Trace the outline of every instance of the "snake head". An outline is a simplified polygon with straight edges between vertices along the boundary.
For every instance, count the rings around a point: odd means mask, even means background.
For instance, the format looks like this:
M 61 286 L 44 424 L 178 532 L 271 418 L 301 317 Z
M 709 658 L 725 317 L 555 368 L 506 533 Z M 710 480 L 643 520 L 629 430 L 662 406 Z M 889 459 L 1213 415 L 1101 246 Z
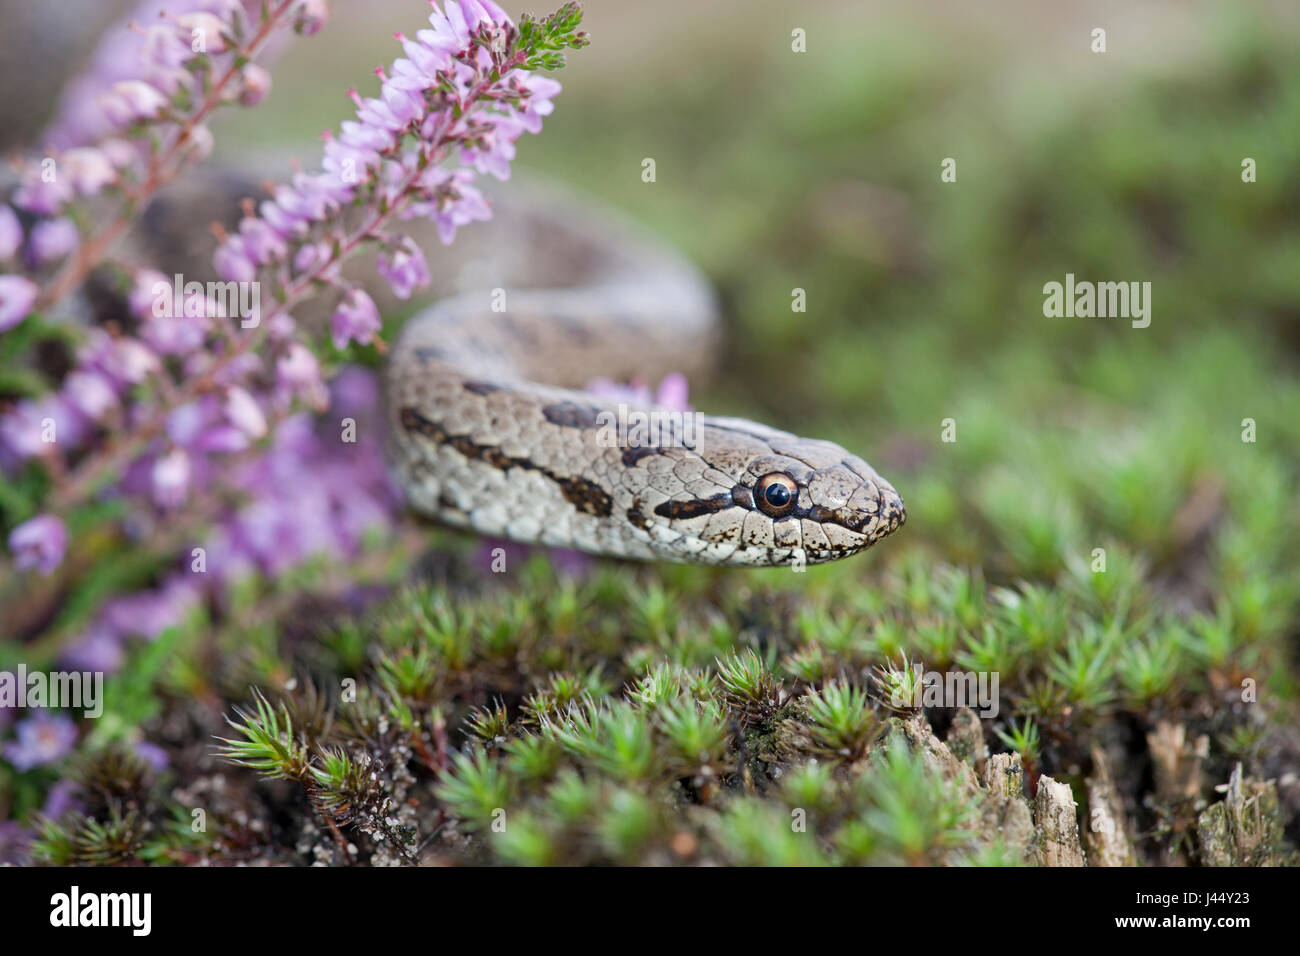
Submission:
M 664 521 L 678 537 L 677 549 L 688 548 L 697 560 L 726 565 L 768 566 L 824 563 L 857 554 L 899 528 L 906 521 L 905 505 L 896 490 L 863 460 L 831 442 L 802 438 L 742 420 L 709 418 L 693 454 L 705 464 L 705 472 L 684 491 L 653 507 L 654 516 Z M 688 474 L 691 460 L 688 456 L 678 464 Z

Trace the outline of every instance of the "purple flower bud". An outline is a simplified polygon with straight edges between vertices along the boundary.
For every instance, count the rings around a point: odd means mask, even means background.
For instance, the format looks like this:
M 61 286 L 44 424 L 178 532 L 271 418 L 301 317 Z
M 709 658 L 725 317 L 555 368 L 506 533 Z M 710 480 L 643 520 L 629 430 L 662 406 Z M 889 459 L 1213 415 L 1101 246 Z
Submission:
M 494 22 L 500 26 L 512 25 L 513 23 L 511 19 L 503 9 L 491 0 L 477 0 L 480 4 Z
M 435 81 L 438 73 L 449 69 L 452 61 L 450 53 L 444 49 L 436 49 L 428 45 L 411 40 L 398 33 L 399 39 L 408 58 L 431 82 Z
M 67 544 L 67 533 L 63 521 L 53 515 L 40 515 L 14 528 L 8 539 L 9 548 L 15 557 L 15 567 L 19 570 L 37 569 L 42 575 L 49 576 L 62 563 Z
M 165 770 L 169 764 L 169 759 L 165 750 L 161 747 L 148 741 L 141 740 L 135 744 L 135 753 L 156 771 Z
M 74 189 L 82 196 L 97 196 L 104 188 L 117 180 L 118 174 L 108 156 L 102 150 L 91 148 L 76 148 L 66 151 L 60 158 L 61 173 L 67 177 Z
M 295 28 L 301 35 L 312 36 L 318 33 L 323 28 L 329 17 L 329 9 L 325 0 L 303 0 L 296 12 Z
M 115 84 L 109 93 L 102 94 L 100 104 L 105 113 L 114 124 L 120 127 L 128 126 L 137 121 L 154 119 L 168 106 L 168 100 L 158 89 L 141 80 L 125 80 Z
M 150 375 L 160 370 L 161 363 L 157 355 L 139 340 L 126 337 L 114 341 L 101 360 L 105 370 L 123 384 L 137 384 L 143 381 Z
M 23 242 L 23 231 L 17 215 L 8 204 L 0 203 L 0 263 L 6 262 L 12 259 L 20 248 Z
M 103 375 L 92 371 L 76 370 L 69 374 L 64 383 L 62 392 L 69 405 L 79 411 L 91 421 L 101 421 L 110 410 L 118 405 L 119 399 L 111 384 Z
M 21 276 L 9 275 L 0 275 L 0 333 L 9 330 L 24 320 L 32 312 L 39 290 L 35 283 Z
M 60 659 L 61 665 L 70 669 L 114 673 L 120 669 L 124 659 L 124 651 L 120 638 L 108 628 L 99 624 L 65 651 Z
M 48 182 L 41 178 L 41 174 L 38 172 L 27 177 L 23 184 L 15 192 L 12 199 L 14 205 L 34 215 L 43 216 L 56 215 L 73 196 L 72 184 L 66 178 L 60 177 Z
M 319 363 L 311 351 L 301 344 L 296 342 L 290 344 L 285 354 L 277 359 L 276 364 L 277 386 L 285 397 L 300 397 L 309 404 L 317 406 L 323 405 L 326 399 L 326 391 L 321 378 Z
M 227 390 L 224 408 L 227 417 L 231 423 L 252 439 L 261 439 L 267 433 L 267 424 L 263 412 L 255 399 L 244 388 L 233 386 Z
M 176 447 L 156 459 L 151 470 L 151 480 L 154 500 L 161 508 L 173 508 L 183 504 L 187 497 L 191 479 L 191 464 L 189 456 L 184 449 Z
M 76 414 L 67 408 L 61 396 L 53 393 L 36 400 L 22 400 L 12 410 L 0 418 L 0 438 L 11 453 L 21 459 L 36 457 L 51 452 L 51 445 L 44 440 L 48 418 L 56 425 L 58 442 L 74 447 L 78 422 Z
M 214 255 L 214 266 L 218 274 L 223 280 L 242 282 L 253 281 L 257 274 L 257 268 L 240 235 L 230 237 L 221 244 Z
M 264 68 L 254 63 L 248 63 L 241 72 L 241 81 L 239 91 L 239 102 L 246 107 L 254 107 L 261 103 L 270 91 L 272 81 L 271 74 Z
M 193 445 L 194 450 L 207 454 L 230 454 L 244 451 L 249 447 L 250 443 L 248 436 L 234 426 L 221 424 L 210 428 L 198 436 Z
M 378 310 L 371 297 L 359 288 L 354 287 L 346 293 L 333 314 L 331 323 L 332 337 L 335 347 L 341 350 L 347 347 L 351 340 L 363 345 L 371 342 L 375 334 L 381 329 L 382 325 Z
M 679 373 L 671 373 L 662 379 L 655 396 L 655 401 L 657 405 L 673 411 L 683 412 L 692 411 L 689 402 L 689 388 L 687 378 Z
M 207 125 L 197 125 L 191 131 L 186 156 L 194 162 L 201 162 L 210 157 L 214 149 L 215 143 L 214 136 Z
M 377 267 L 380 274 L 390 285 L 396 297 L 403 300 L 409 299 L 415 289 L 426 287 L 431 282 L 428 266 L 422 250 L 407 236 L 392 253 L 380 253 L 377 259 Z
M 42 221 L 33 227 L 28 245 L 27 253 L 29 261 L 33 268 L 39 268 L 63 259 L 75 251 L 79 244 L 80 238 L 75 225 L 70 219 L 62 218 Z
M 284 239 L 264 221 L 255 217 L 247 217 L 240 223 L 240 235 L 245 253 L 256 265 L 261 266 L 282 260 L 287 254 L 287 246 Z
M 175 26 L 169 23 L 161 23 L 144 29 L 138 53 L 140 63 L 159 68 L 180 68 L 193 54 L 191 37 L 187 36 L 183 38 Z M 209 14 L 202 14 L 198 16 L 212 16 Z
M 291 215 L 276 203 L 268 200 L 263 202 L 259 208 L 260 215 L 277 233 L 287 239 L 294 237 L 300 238 L 306 236 L 310 227 L 309 223 L 304 219 Z
M 177 17 L 178 26 L 190 37 L 190 50 L 199 53 L 220 54 L 228 48 L 223 35 L 225 27 L 219 18 L 210 13 L 196 12 Z M 196 45 L 201 48 L 195 50 Z

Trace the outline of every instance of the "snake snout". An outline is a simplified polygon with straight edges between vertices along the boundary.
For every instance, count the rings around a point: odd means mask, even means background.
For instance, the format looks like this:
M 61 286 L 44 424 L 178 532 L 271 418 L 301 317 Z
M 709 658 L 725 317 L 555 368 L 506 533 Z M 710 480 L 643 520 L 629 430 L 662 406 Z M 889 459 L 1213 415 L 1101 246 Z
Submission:
M 906 509 L 902 498 L 890 484 L 882 479 L 876 479 L 876 513 L 875 532 L 872 536 L 873 542 L 895 531 L 906 522 Z
M 903 500 L 891 487 L 886 490 L 882 488 L 882 513 L 888 522 L 888 531 L 892 532 L 903 525 L 906 520 L 906 510 Z

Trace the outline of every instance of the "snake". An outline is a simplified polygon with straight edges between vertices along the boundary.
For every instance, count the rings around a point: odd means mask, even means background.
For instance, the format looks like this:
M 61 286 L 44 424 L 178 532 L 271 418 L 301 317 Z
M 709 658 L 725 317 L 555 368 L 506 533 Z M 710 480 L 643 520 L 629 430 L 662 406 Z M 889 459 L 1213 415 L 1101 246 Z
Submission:
M 388 359 L 384 376 L 390 464 L 412 510 L 441 523 L 496 537 L 624 559 L 738 567 L 817 565 L 858 554 L 902 526 L 907 515 L 901 496 L 866 461 L 830 441 L 806 438 L 749 420 L 685 412 L 583 388 L 596 377 L 618 380 L 700 372 L 712 366 L 725 335 L 707 280 L 684 257 L 634 223 L 561 186 L 513 183 L 494 225 L 496 256 L 481 260 L 459 288 L 407 322 Z M 513 246 L 540 284 L 519 284 L 499 251 Z
M 592 380 L 653 380 L 673 372 L 697 379 L 712 369 L 728 338 L 707 279 L 681 253 L 624 215 L 555 181 L 517 171 L 509 183 L 488 192 L 494 218 L 461 230 L 452 246 L 441 247 L 432 224 L 414 219 L 402 227 L 427 253 L 435 276 L 429 306 L 408 319 L 385 357 L 385 442 L 392 476 L 412 511 L 437 523 L 523 543 L 568 548 L 610 558 L 734 567 L 804 566 L 842 559 L 865 550 L 905 524 L 902 497 L 866 461 L 830 441 L 807 438 L 746 419 L 698 414 L 586 388 Z M 166 273 L 209 278 L 214 240 L 198 223 L 236 222 L 240 200 L 259 194 L 269 169 L 285 167 L 262 156 L 252 168 L 204 167 L 154 201 L 141 220 L 144 251 Z M 386 311 L 402 307 L 372 267 L 354 263 L 351 274 Z M 326 322 L 329 310 L 318 299 L 315 314 L 294 309 L 300 322 Z

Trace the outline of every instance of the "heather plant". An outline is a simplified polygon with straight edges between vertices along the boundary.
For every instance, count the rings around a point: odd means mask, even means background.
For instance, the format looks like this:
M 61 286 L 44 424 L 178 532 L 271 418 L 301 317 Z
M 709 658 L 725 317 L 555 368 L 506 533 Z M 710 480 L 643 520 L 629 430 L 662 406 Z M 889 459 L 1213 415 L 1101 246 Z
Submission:
M 184 283 L 120 253 L 119 242 L 162 190 L 212 153 L 211 116 L 225 106 L 257 107 L 272 77 L 263 60 L 292 33 L 315 36 L 330 17 L 325 0 L 147 0 L 107 39 L 86 73 L 72 81 L 46 138 L 50 152 L 21 159 L 18 184 L 0 210 L 0 343 L 5 401 L 0 407 L 0 462 L 8 475 L 1 504 L 10 553 L 0 570 L 5 638 L 27 643 L 30 658 L 111 674 L 121 666 L 130 638 L 153 639 L 247 588 L 325 559 L 357 557 L 367 533 L 389 529 L 395 501 L 379 456 L 377 385 L 371 372 L 346 362 L 352 347 L 382 348 L 378 307 L 364 290 L 340 279 L 343 264 L 366 247 L 376 251 L 378 271 L 403 300 L 430 281 L 423 251 L 399 230 L 403 220 L 430 218 L 446 243 L 462 225 L 491 216 L 473 181 L 481 174 L 507 179 L 519 137 L 540 131 L 560 85 L 535 71 L 560 68 L 564 51 L 585 45 L 578 5 L 515 24 L 492 0 L 434 5 L 427 29 L 397 39 L 404 54 L 380 72 L 376 97 L 349 91 L 357 116 L 327 136 L 320 170 L 294 173 L 219 243 L 213 266 L 224 284 Z M 38 714 L 21 722 L 14 766 L 51 763 L 68 752 L 77 736 L 70 720 Z M 88 319 L 83 290 L 99 274 L 121 293 L 126 315 L 107 324 Z M 297 326 L 291 311 L 316 295 L 336 302 L 327 332 Z M 320 412 L 362 424 L 360 439 L 344 444 L 328 438 Z M 19 645 L 5 644 L 6 665 Z

